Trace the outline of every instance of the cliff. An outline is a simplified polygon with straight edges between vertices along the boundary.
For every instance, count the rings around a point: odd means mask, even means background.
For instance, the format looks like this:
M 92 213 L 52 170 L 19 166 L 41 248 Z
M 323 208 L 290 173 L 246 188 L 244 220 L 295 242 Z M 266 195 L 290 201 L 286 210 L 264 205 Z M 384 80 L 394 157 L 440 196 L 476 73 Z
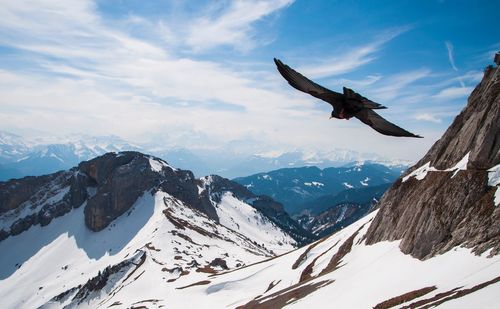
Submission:
M 494 172 L 491 170 L 500 163 L 500 72 L 498 67 L 489 66 L 484 73 L 483 79 L 470 95 L 467 105 L 456 118 L 441 138 L 431 148 L 428 153 L 386 192 L 379 203 L 380 210 L 371 225 L 367 235 L 367 243 L 371 244 L 386 240 L 401 240 L 400 249 L 404 252 L 420 259 L 425 259 L 444 252 L 456 246 L 466 246 L 478 254 L 491 249 L 490 255 L 498 254 L 500 249 L 500 208 L 495 205 L 494 197 L 497 190 L 498 184 L 491 181 Z

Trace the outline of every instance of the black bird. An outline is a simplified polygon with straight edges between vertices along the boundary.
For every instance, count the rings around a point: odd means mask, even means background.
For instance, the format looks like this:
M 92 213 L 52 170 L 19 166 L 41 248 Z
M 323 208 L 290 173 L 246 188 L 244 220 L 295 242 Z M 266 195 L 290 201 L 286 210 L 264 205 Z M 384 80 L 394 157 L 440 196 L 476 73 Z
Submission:
M 332 105 L 333 109 L 330 118 L 344 119 L 348 120 L 354 116 L 364 123 L 370 126 L 378 132 L 385 135 L 405 137 L 421 137 L 405 130 L 398 126 L 386 120 L 375 112 L 374 109 L 385 109 L 386 107 L 378 103 L 376 103 L 362 96 L 349 88 L 343 87 L 343 94 L 332 91 L 312 81 L 282 62 L 278 59 L 274 58 L 274 60 L 280 73 L 288 82 L 291 86 L 301 91 L 327 102 Z

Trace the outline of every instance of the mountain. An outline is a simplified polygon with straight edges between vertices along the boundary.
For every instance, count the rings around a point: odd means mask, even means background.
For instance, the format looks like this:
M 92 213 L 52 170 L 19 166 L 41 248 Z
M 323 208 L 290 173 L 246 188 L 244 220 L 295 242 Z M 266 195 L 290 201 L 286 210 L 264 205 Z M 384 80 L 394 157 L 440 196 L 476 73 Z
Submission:
M 377 202 L 391 185 L 390 183 L 380 185 L 363 187 L 361 188 L 351 188 L 343 190 L 340 193 L 325 195 L 313 200 L 300 205 L 301 213 L 304 214 L 318 215 L 323 212 L 339 204 L 345 203 L 364 204 L 372 204 L 374 201 Z
M 232 148 L 222 150 L 174 148 L 163 145 L 157 142 L 138 145 L 133 144 L 115 136 L 105 136 L 71 135 L 60 138 L 47 136 L 43 138 L 25 138 L 18 135 L 0 131 L 0 180 L 5 180 L 27 176 L 37 176 L 71 168 L 81 161 L 88 160 L 108 152 L 133 151 L 138 151 L 151 154 L 163 159 L 180 168 L 192 170 L 197 177 L 213 174 L 217 174 L 230 178 L 258 173 L 262 171 L 282 168 L 304 166 L 317 166 L 321 168 L 344 165 L 356 161 L 362 162 L 377 159 L 377 163 L 383 164 L 390 168 L 399 169 L 408 167 L 408 162 L 383 158 L 375 154 L 365 154 L 342 149 L 336 149 L 327 152 L 317 151 L 304 151 L 274 152 L 251 154 L 243 153 Z
M 244 153 L 226 151 L 222 152 L 214 151 L 205 151 L 195 152 L 200 161 L 185 161 L 190 166 L 198 166 L 200 162 L 211 169 L 211 173 L 216 173 L 228 178 L 232 178 L 243 177 L 265 171 L 270 171 L 284 168 L 315 167 L 323 168 L 334 167 L 339 167 L 352 164 L 352 162 L 365 163 L 374 163 L 384 165 L 394 170 L 401 170 L 406 169 L 409 165 L 409 161 L 388 159 L 375 154 L 363 153 L 342 149 L 336 149 L 329 151 L 304 151 L 272 152 L 260 153 L 248 155 Z M 166 155 L 165 158 L 171 160 L 175 157 Z M 161 153 L 154 153 L 162 157 Z
M 21 136 L 5 132 L 0 131 L 0 164 L 3 164 L 15 161 L 21 158 L 27 152 L 28 148 L 25 142 Z
M 444 134 L 418 163 L 385 194 L 380 203 L 381 210 L 371 225 L 367 235 L 367 244 L 383 241 L 401 239 L 400 249 L 404 252 L 420 259 L 429 258 L 449 250 L 459 244 L 473 249 L 475 253 L 482 253 L 488 250 L 490 255 L 498 254 L 500 249 L 500 209 L 498 204 L 500 192 L 498 188 L 500 161 L 500 75 L 498 67 L 489 66 L 485 71 L 483 79 L 470 95 L 467 106 L 456 118 Z
M 37 307 L 50 300 L 67 300 L 71 296 L 71 305 L 79 305 L 94 298 L 112 282 L 122 279 L 143 266 L 160 275 L 158 284 L 169 284 L 189 274 L 195 278 L 205 274 L 242 266 L 288 251 L 313 240 L 313 235 L 306 232 L 284 212 L 282 205 L 265 196 L 255 195 L 242 186 L 227 179 L 212 175 L 197 180 L 190 171 L 175 169 L 163 160 L 136 152 L 107 153 L 74 168 L 48 175 L 0 182 L 0 273 L 1 307 Z M 23 289 L 18 288 L 23 281 Z
M 108 152 L 116 152 L 124 150 L 137 150 L 138 147 L 130 144 L 115 136 L 96 137 L 86 136 L 79 136 L 69 137 L 65 140 L 56 141 L 50 138 L 47 140 L 25 139 L 19 136 L 3 132 L 0 132 L 0 180 L 5 180 L 27 176 L 37 176 L 52 173 L 61 170 L 68 169 L 82 161 L 90 159 Z
M 364 216 L 370 212 L 378 202 L 383 194 L 390 187 L 390 183 L 377 186 L 353 189 L 347 189 L 337 194 L 322 196 L 314 200 L 305 203 L 300 206 L 302 213 L 293 217 L 295 218 L 303 228 L 320 237 L 326 236 L 339 230 L 351 224 Z
M 401 174 L 402 169 L 396 168 L 390 168 L 384 165 L 373 163 L 358 162 L 358 163 L 336 168 L 328 168 L 322 169 L 314 167 L 286 168 L 234 179 L 237 182 L 245 186 L 254 193 L 267 195 L 280 202 L 285 206 L 286 211 L 292 214 L 297 214 L 309 209 L 316 208 L 315 203 L 320 207 L 320 211 L 327 208 L 321 208 L 324 203 L 320 200 L 320 204 L 317 204 L 317 199 L 327 196 L 326 199 L 347 189 L 352 189 L 365 188 L 385 184 L 389 184 L 396 180 Z M 331 203 L 327 206 L 333 206 Z

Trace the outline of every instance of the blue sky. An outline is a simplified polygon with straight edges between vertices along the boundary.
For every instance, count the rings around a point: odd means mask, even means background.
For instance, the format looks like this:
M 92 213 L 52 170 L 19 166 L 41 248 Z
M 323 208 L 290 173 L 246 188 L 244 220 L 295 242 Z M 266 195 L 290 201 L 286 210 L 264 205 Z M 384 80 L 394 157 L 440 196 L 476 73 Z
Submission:
M 500 50 L 499 21 L 500 1 L 321 1 L 317 0 L 221 1 L 134 1 L 102 0 L 56 1 L 40 0 L 36 1 L 4 1 L 0 6 L 0 130 L 30 135 L 84 133 L 96 135 L 116 135 L 137 143 L 154 142 L 173 147 L 224 149 L 228 145 L 240 144 L 242 151 L 254 153 L 294 150 L 328 150 L 338 148 L 377 153 L 389 157 L 414 160 L 419 158 L 440 136 L 466 103 L 467 96 L 481 79 L 483 67 L 491 63 L 494 52 Z M 329 120 L 330 106 L 290 87 L 277 72 L 272 57 L 277 57 L 333 91 L 347 86 L 390 108 L 380 113 L 389 120 L 425 137 L 421 139 L 404 139 L 382 136 L 357 121 Z

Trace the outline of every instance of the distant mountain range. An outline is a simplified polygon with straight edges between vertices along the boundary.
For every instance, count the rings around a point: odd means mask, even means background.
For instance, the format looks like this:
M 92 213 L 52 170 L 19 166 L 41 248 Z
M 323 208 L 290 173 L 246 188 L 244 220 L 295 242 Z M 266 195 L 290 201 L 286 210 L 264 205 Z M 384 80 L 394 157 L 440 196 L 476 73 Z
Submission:
M 260 172 L 292 167 L 315 166 L 322 168 L 334 166 L 338 167 L 354 162 L 377 162 L 387 166 L 409 166 L 409 162 L 384 158 L 374 154 L 364 154 L 349 150 L 337 149 L 328 152 L 314 151 L 305 152 L 301 151 L 259 153 L 253 154 L 242 154 L 232 150 L 193 150 L 181 148 L 172 148 L 153 144 L 137 145 L 126 141 L 116 136 L 96 136 L 74 135 L 65 138 L 47 137 L 43 139 L 32 139 L 9 133 L 0 131 L 0 180 L 40 175 L 70 168 L 81 161 L 90 159 L 108 152 L 131 151 L 139 151 L 157 156 L 180 168 L 190 169 L 197 177 L 214 174 L 229 178 L 239 177 L 254 174 Z
M 381 164 L 367 162 L 348 165 L 343 167 L 334 167 L 321 169 L 317 167 L 286 168 L 233 179 L 243 185 L 256 194 L 267 195 L 282 203 L 289 214 L 297 214 L 306 211 L 317 214 L 332 206 L 337 194 L 345 191 L 348 198 L 337 197 L 338 203 L 342 202 L 364 200 L 370 201 L 374 195 L 373 190 L 361 190 L 376 186 L 385 185 L 385 189 L 400 176 L 406 167 L 401 165 L 389 167 Z
M 108 152 L 116 152 L 126 150 L 136 150 L 140 148 L 133 145 L 115 136 L 97 137 L 81 136 L 60 140 L 53 138 L 43 140 L 27 139 L 17 135 L 4 132 L 0 132 L 0 180 L 7 180 L 13 178 L 20 178 L 26 176 L 35 176 L 52 173 L 61 170 L 67 169 L 78 164 L 79 162 L 90 159 Z
M 359 188 L 352 188 L 344 190 L 336 194 L 325 195 L 313 200 L 300 205 L 301 210 L 300 214 L 294 216 L 294 219 L 298 221 L 301 226 L 308 231 L 319 237 L 325 236 L 335 232 L 347 226 L 361 218 L 373 210 L 384 193 L 392 184 L 383 184 L 381 185 Z

